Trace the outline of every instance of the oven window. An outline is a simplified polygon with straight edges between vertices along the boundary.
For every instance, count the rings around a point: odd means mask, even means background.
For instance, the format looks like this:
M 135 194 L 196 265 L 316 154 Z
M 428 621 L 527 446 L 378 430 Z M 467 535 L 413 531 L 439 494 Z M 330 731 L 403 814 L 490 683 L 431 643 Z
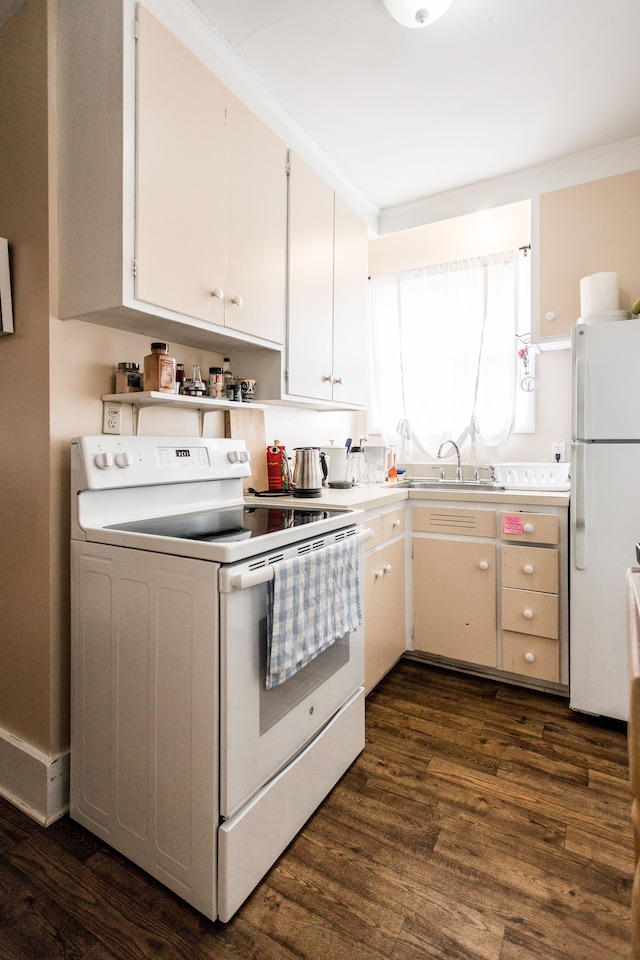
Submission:
M 264 734 L 283 718 L 311 693 L 318 688 L 349 661 L 349 647 L 350 635 L 346 634 L 307 664 L 293 676 L 278 686 L 266 689 L 267 639 L 267 617 L 260 620 L 259 655 L 260 699 L 260 736 Z

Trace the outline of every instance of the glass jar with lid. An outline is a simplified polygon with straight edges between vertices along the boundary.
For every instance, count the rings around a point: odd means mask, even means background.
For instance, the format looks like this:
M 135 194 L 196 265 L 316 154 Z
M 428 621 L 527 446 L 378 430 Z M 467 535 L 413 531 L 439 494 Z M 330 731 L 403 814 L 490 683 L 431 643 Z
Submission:
M 118 362 L 115 378 L 115 392 L 119 394 L 121 393 L 138 392 L 142 390 L 142 377 L 139 364 L 134 362 Z

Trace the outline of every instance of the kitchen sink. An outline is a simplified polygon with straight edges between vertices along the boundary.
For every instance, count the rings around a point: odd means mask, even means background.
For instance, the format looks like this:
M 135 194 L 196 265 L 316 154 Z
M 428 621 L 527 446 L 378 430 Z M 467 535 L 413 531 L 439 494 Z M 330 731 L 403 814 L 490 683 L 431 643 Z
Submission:
M 496 482 L 487 480 L 479 480 L 467 479 L 458 481 L 452 480 L 431 478 L 407 478 L 398 482 L 395 486 L 411 489 L 422 490 L 443 491 L 447 492 L 454 491 L 492 491 L 496 492 L 505 490 L 505 486 Z

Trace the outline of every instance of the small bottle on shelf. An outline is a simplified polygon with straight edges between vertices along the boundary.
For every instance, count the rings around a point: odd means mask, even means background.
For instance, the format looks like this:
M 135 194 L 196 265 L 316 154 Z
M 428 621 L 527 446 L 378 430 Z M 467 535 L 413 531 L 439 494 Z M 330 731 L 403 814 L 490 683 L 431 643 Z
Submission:
M 185 379 L 185 373 L 184 364 L 180 363 L 176 363 L 176 393 L 183 394 L 184 390 L 183 390 Z
M 230 357 L 223 357 L 223 364 L 224 390 L 225 399 L 234 400 L 235 398 L 235 377 L 230 368 Z
M 144 390 L 175 394 L 176 376 L 176 363 L 174 358 L 168 355 L 168 344 L 159 342 L 151 343 L 151 353 L 144 358 Z
M 225 395 L 224 388 L 224 375 L 221 367 L 209 367 L 209 397 L 212 398 L 222 399 Z

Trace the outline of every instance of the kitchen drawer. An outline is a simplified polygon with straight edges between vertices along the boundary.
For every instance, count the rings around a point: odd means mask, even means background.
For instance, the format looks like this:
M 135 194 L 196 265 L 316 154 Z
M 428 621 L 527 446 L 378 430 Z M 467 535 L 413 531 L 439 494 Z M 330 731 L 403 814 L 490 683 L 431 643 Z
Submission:
M 503 588 L 501 593 L 502 601 L 502 611 L 501 624 L 503 629 L 545 637 L 558 639 L 559 623 L 558 612 L 559 608 L 557 595 L 531 591 Z
M 383 537 L 382 517 L 379 514 L 374 516 L 365 518 L 362 522 L 362 526 L 366 529 L 371 530 L 372 534 L 371 538 L 365 541 L 364 546 L 366 552 L 376 548 L 382 543 Z
M 558 557 L 558 550 L 509 544 L 502 547 L 502 586 L 507 587 L 557 594 L 559 586 Z
M 505 631 L 503 635 L 503 670 L 513 673 L 555 683 L 559 682 L 559 649 L 557 640 L 540 636 L 528 636 L 521 633 L 512 633 Z
M 496 537 L 496 513 L 492 510 L 453 508 L 446 508 L 434 506 L 413 507 L 412 527 L 415 532 L 450 534 L 459 537 Z
M 558 517 L 556 514 L 526 513 L 516 511 L 502 513 L 500 526 L 502 539 L 515 541 L 548 544 L 557 544 L 559 537 Z
M 382 523 L 382 539 L 385 541 L 403 533 L 405 529 L 405 506 L 381 515 Z

